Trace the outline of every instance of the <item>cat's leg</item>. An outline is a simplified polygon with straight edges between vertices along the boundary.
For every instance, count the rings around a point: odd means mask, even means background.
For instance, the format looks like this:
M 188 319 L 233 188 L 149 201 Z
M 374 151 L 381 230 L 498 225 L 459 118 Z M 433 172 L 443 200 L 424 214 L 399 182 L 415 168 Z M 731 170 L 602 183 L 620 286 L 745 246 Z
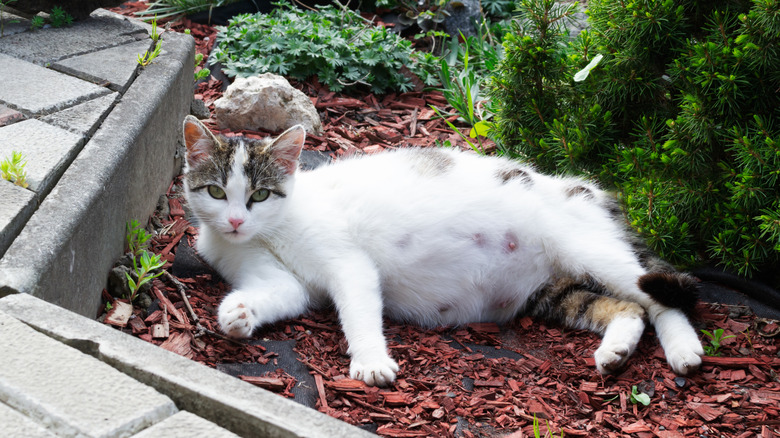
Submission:
M 677 374 L 686 375 L 698 370 L 701 364 L 701 356 L 705 355 L 700 339 L 691 324 L 685 310 L 691 310 L 695 300 L 697 285 L 694 279 L 686 274 L 675 272 L 657 272 L 646 274 L 640 277 L 638 281 L 640 288 L 644 294 L 650 297 L 649 302 L 646 308 L 670 366 Z M 683 304 L 679 305 L 680 300 Z
M 350 376 L 355 379 L 362 380 L 369 385 L 386 386 L 394 381 L 399 368 L 388 352 L 386 340 L 383 333 L 383 305 L 378 272 L 373 263 L 365 256 L 356 252 L 341 258 L 337 269 L 329 273 L 330 280 L 329 291 L 337 309 L 343 331 L 349 346 L 349 353 L 351 357 Z
M 533 296 L 526 311 L 528 315 L 556 322 L 568 327 L 578 329 L 588 329 L 603 336 L 601 344 L 594 354 L 597 369 L 604 374 L 614 372 L 622 367 L 635 349 L 645 328 L 645 310 L 636 303 L 617 299 L 594 292 L 592 286 L 568 278 L 558 280 L 548 285 Z
M 223 332 L 234 338 L 246 338 L 251 336 L 254 329 L 262 325 L 297 316 L 305 311 L 309 301 L 308 296 L 303 286 L 289 273 L 280 269 L 268 267 L 256 270 L 251 275 L 243 276 L 237 288 L 230 292 L 221 303 L 218 310 L 218 321 Z
M 640 288 L 640 279 L 649 274 L 641 265 L 637 257 L 624 241 L 617 239 L 604 239 L 599 241 L 582 242 L 576 247 L 572 245 L 561 251 L 562 266 L 575 278 L 587 275 L 595 279 L 607 290 L 608 294 L 618 299 L 637 303 L 645 309 L 649 320 L 656 330 L 657 335 L 666 355 L 668 363 L 674 372 L 685 375 L 697 370 L 701 364 L 701 357 L 704 353 L 699 337 L 682 309 L 663 304 L 653 296 L 652 292 L 648 293 Z M 691 294 L 692 287 L 681 282 L 667 281 L 657 289 L 664 289 L 667 295 L 678 294 L 682 295 Z

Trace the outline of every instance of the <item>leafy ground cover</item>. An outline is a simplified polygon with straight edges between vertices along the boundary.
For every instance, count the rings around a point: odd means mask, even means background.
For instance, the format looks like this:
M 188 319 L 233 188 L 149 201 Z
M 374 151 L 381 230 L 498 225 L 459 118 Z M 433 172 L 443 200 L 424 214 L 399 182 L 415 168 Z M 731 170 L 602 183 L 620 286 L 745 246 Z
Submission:
M 556 436 L 635 437 L 770 437 L 780 432 L 780 390 L 777 322 L 758 319 L 745 308 L 699 304 L 699 328 L 719 333 L 717 357 L 706 357 L 702 371 L 685 379 L 670 372 L 656 338 L 649 332 L 622 374 L 603 377 L 597 373 L 591 359 L 600 339 L 593 333 L 565 330 L 523 317 L 505 326 L 474 324 L 465 327 L 428 330 L 386 321 L 391 351 L 401 366 L 400 378 L 391 388 L 377 389 L 349 379 L 346 345 L 333 311 L 314 312 L 259 330 L 252 342 L 235 342 L 217 335 L 216 308 L 229 287 L 206 267 L 191 272 L 172 269 L 191 253 L 198 230 L 188 222 L 179 179 L 172 182 L 165 207 L 153 220 L 158 232 L 148 249 L 165 261 L 165 268 L 176 273 L 151 280 L 151 295 L 156 298 L 151 308 L 133 308 L 134 317 L 123 331 L 214 368 L 232 364 L 267 364 L 273 370 L 241 378 L 290 398 L 300 385 L 311 385 L 315 408 L 334 417 L 390 437 L 445 436 L 533 436 L 534 417 L 540 420 L 542 433 Z M 431 104 L 448 114 L 452 108 L 441 91 L 422 91 L 422 84 L 408 93 L 345 95 L 335 93 L 314 79 L 292 83 L 308 95 L 321 113 L 324 134 L 307 138 L 306 149 L 322 152 L 335 158 L 408 146 L 425 147 L 448 143 L 454 147 L 470 148 L 466 138 L 471 127 L 457 116 L 438 119 Z M 172 24 L 173 31 L 191 30 L 199 53 L 208 56 L 215 42 L 216 29 L 183 19 Z M 274 348 L 264 340 L 294 342 L 296 359 L 307 368 L 312 381 L 300 379 L 282 365 L 285 352 Z M 195 96 L 211 107 L 226 85 L 214 77 L 196 86 Z M 128 2 L 116 11 L 129 15 L 146 7 L 145 2 Z M 160 324 L 169 327 L 166 334 L 155 330 Z M 482 147 L 489 151 L 496 147 L 486 140 Z M 270 133 L 243 132 L 256 137 Z M 463 137 L 447 125 L 452 122 Z M 214 121 L 205 121 L 215 131 Z

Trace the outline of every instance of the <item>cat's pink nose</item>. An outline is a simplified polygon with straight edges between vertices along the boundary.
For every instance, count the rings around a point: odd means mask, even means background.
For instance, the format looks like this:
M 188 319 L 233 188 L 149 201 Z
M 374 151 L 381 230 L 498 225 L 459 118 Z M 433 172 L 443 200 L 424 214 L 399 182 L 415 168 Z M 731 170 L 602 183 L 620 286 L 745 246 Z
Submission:
M 229 218 L 229 221 L 235 230 L 237 230 L 242 223 L 243 225 L 244 220 L 239 218 Z

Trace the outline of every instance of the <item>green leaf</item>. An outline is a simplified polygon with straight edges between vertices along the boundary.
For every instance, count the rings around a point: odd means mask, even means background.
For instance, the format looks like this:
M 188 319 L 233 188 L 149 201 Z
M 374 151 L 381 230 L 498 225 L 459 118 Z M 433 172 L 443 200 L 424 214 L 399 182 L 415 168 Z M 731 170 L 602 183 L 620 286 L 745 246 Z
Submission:
M 640 403 L 645 406 L 649 406 L 651 400 L 648 395 L 644 393 L 638 392 L 636 385 L 632 386 L 632 391 L 630 397 L 630 401 L 635 404 Z
M 479 135 L 480 136 L 486 136 L 492 127 L 492 124 L 483 120 L 476 123 L 471 130 L 469 135 L 471 138 L 475 138 Z

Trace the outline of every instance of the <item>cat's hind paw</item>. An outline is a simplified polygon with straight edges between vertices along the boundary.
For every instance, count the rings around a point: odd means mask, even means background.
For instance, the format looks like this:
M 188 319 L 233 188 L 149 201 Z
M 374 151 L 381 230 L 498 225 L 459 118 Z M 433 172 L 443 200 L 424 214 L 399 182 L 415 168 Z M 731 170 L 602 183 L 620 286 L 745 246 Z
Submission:
M 598 370 L 601 374 L 611 374 L 621 369 L 626 362 L 631 352 L 631 348 L 626 344 L 619 345 L 621 344 L 606 345 L 603 343 L 596 351 L 594 355 L 595 363 Z
M 395 361 L 388 356 L 378 359 L 364 362 L 359 360 L 352 360 L 350 367 L 350 378 L 364 381 L 368 386 L 387 386 L 395 380 L 399 368 Z
M 229 295 L 219 306 L 218 315 L 218 321 L 223 332 L 227 335 L 234 338 L 250 338 L 256 325 L 256 318 L 253 313 L 242 301 L 233 298 Z
M 688 375 L 698 370 L 701 365 L 702 361 L 701 357 L 704 353 L 701 343 L 696 338 L 696 342 L 691 342 L 690 345 L 684 345 L 682 342 L 677 345 L 668 346 L 665 350 L 667 361 L 671 369 L 678 375 Z

